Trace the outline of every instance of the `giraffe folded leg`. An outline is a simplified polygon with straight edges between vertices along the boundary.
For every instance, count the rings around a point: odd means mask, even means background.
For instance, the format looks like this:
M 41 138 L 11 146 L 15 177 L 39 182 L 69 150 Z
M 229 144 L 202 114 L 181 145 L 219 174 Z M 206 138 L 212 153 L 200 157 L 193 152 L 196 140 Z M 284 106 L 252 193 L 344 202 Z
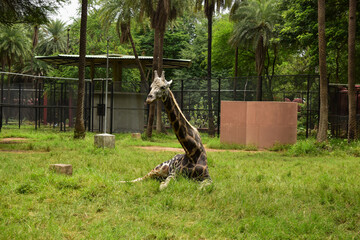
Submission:
M 160 164 L 143 177 L 128 181 L 120 181 L 120 183 L 130 183 L 142 181 L 151 178 L 149 179 L 158 178 L 165 178 L 168 176 L 169 168 L 169 164 L 170 160 Z
M 210 178 L 206 178 L 208 179 L 203 179 L 205 180 L 201 181 L 200 185 L 200 189 L 203 189 L 208 186 L 212 184 L 212 179 Z
M 165 189 L 166 187 L 167 189 L 167 187 L 170 182 L 170 181 L 176 177 L 175 174 L 175 170 L 174 173 L 169 175 L 163 182 L 161 182 L 159 189 L 161 191 Z

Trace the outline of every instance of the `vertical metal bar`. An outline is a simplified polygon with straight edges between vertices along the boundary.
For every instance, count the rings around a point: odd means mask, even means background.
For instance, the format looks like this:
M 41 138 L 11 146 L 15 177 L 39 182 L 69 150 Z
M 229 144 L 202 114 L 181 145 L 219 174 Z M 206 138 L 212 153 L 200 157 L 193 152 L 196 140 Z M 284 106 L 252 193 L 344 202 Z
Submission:
M 111 87 L 111 109 L 110 124 L 110 132 L 112 135 L 113 131 L 113 114 L 114 108 L 113 110 L 114 106 L 114 83 L 112 80 Z
M 88 131 L 91 131 L 91 124 L 92 108 L 91 97 L 91 93 L 92 85 L 90 81 L 88 84 L 89 85 L 88 90 L 88 100 L 89 110 L 88 125 Z
M 92 79 L 91 86 L 91 92 L 90 96 L 91 100 L 91 130 L 93 133 L 94 129 L 94 89 L 95 83 Z
M 309 118 L 310 110 L 309 112 L 310 108 L 310 97 L 309 99 L 310 95 L 310 75 L 308 75 L 307 82 L 307 102 L 306 119 L 306 138 L 308 138 L 309 134 Z
M 84 102 L 84 113 L 83 117 L 84 119 L 84 123 L 85 127 L 87 125 L 88 117 L 88 102 L 86 101 L 87 97 L 88 85 L 86 81 L 85 83 L 85 87 Z
M 38 88 L 37 90 L 38 84 L 38 80 L 36 80 L 35 83 L 35 93 L 34 100 L 35 116 L 35 130 L 37 130 L 38 118 L 37 120 L 38 116 L 38 106 L 37 108 L 38 102 Z
M 99 132 L 102 132 L 103 129 L 102 128 L 103 124 L 104 116 L 99 116 Z M 105 88 L 104 83 L 105 83 L 102 79 L 102 85 L 101 100 L 101 104 L 104 104 L 104 86 Z
M 233 87 L 234 85 L 233 92 L 233 101 L 236 101 L 236 97 L 237 93 L 236 89 L 237 85 L 237 76 L 235 77 L 234 78 Z
M 184 102 L 183 97 L 185 96 L 183 95 L 184 89 L 184 81 L 182 78 L 181 83 L 181 102 L 179 103 L 181 103 L 180 107 L 181 105 L 181 109 L 183 112 Z
M 19 97 L 18 95 L 19 100 L 18 109 L 19 113 L 18 114 L 19 120 L 18 125 L 19 123 L 19 128 L 20 130 L 21 120 L 21 83 L 19 83 L 19 90 L 18 88 L 19 92 Z
M 221 78 L 219 78 L 218 81 L 218 111 L 217 128 L 218 128 L 217 130 L 218 138 L 220 135 L 220 114 L 221 98 Z
M 60 131 L 63 131 L 63 110 L 62 105 L 63 107 L 63 83 L 61 83 L 60 94 Z
M 53 128 L 55 128 L 56 114 L 57 110 L 56 112 L 57 109 L 55 108 L 56 102 L 56 84 L 54 81 L 53 86 L 53 100 L 52 105 L 53 103 L 52 114 L 53 112 L 52 116 Z
M 107 129 L 107 108 L 108 92 L 108 85 L 109 69 L 109 37 L 107 37 L 107 55 L 106 68 L 106 72 L 105 91 L 105 111 L 104 118 L 105 116 L 104 124 L 104 128 L 103 132 L 106 133 Z
M 66 130 L 66 115 L 65 113 L 69 111 L 65 111 L 66 109 L 65 105 L 66 101 L 67 84 L 67 83 L 66 81 L 64 88 L 64 95 L 63 106 L 64 104 L 63 113 L 64 129 L 65 132 Z
M 4 76 L 5 75 L 1 74 L 1 97 L 0 104 L 1 102 L 0 106 L 1 104 L 0 115 L 0 131 L 1 133 L 3 118 L 3 95 L 4 97 L 3 92 L 4 83 L 3 85 Z
M 42 98 L 44 90 L 44 82 L 43 84 L 39 83 L 38 99 L 38 128 L 40 128 L 41 124 L 41 105 L 43 105 Z

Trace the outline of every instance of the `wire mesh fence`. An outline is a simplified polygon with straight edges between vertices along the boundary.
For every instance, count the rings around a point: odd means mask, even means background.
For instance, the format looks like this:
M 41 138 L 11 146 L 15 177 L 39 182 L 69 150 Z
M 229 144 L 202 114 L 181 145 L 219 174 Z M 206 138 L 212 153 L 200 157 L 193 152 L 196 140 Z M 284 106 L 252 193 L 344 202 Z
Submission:
M 42 77 L 0 72 L 1 82 L 0 128 L 20 128 L 25 125 L 29 125 L 35 128 L 44 127 L 55 128 L 61 131 L 69 131 L 73 128 L 75 123 L 78 89 L 77 79 L 65 78 Z M 236 78 L 221 78 L 211 79 L 211 110 L 209 110 L 209 92 L 207 88 L 208 79 L 175 79 L 171 88 L 177 101 L 185 116 L 190 122 L 201 131 L 209 131 L 210 119 L 213 119 L 214 129 L 219 133 L 221 111 L 220 106 L 221 101 L 255 101 L 257 76 L 248 76 Z M 147 123 L 148 107 L 144 102 L 146 97 L 146 93 L 140 93 L 140 81 L 126 80 L 119 82 L 110 80 L 108 81 L 107 124 L 107 132 L 134 132 L 142 131 Z M 263 77 L 262 99 L 266 101 L 294 101 L 299 103 L 299 111 L 298 115 L 299 127 L 308 133 L 309 129 L 314 128 L 317 123 L 319 104 L 318 75 L 288 75 L 286 76 L 273 76 L 271 82 L 284 83 L 290 82 L 297 88 L 292 91 L 283 88 L 274 88 L 269 86 L 270 80 Z M 87 131 L 103 132 L 105 105 L 105 79 L 85 79 L 84 121 Z M 170 125 L 164 112 L 161 118 L 166 126 Z

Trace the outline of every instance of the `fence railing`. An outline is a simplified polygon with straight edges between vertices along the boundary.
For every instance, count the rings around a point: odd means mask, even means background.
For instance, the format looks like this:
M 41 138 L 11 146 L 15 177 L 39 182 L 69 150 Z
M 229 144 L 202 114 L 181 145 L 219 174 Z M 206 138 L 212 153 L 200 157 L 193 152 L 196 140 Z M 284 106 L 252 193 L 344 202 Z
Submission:
M 60 78 L 37 76 L 0 72 L 1 81 L 0 128 L 9 128 L 14 127 L 21 128 L 23 124 L 33 125 L 36 129 L 43 126 L 57 128 L 61 131 L 66 131 L 74 127 L 75 122 L 77 98 L 77 79 L 71 78 Z M 267 88 L 268 83 L 264 76 L 263 93 L 263 100 L 282 101 L 299 101 L 299 117 L 300 127 L 306 129 L 306 133 L 316 125 L 319 107 L 318 75 L 287 75 L 285 76 L 273 76 L 272 82 L 292 82 L 294 86 L 298 86 L 296 90 L 290 92 L 280 88 Z M 184 114 L 193 125 L 203 131 L 207 131 L 209 127 L 209 117 L 210 113 L 208 102 L 207 79 L 187 79 L 179 80 L 175 79 L 171 88 Z M 235 78 L 217 78 L 211 80 L 212 86 L 211 94 L 212 112 L 215 128 L 219 134 L 221 112 L 220 105 L 221 101 L 254 101 L 256 96 L 256 87 L 257 75 Z M 138 82 L 131 81 L 113 82 L 111 79 L 108 83 L 108 120 L 109 132 L 115 132 L 124 129 L 114 126 L 114 122 L 118 122 L 120 118 L 130 117 L 134 112 L 143 113 L 142 121 L 143 125 L 147 122 L 148 106 L 139 103 L 135 106 L 113 105 L 118 92 L 139 92 Z M 104 79 L 86 79 L 85 90 L 84 117 L 85 124 L 88 131 L 103 132 L 105 84 Z M 168 125 L 166 114 L 163 114 L 163 122 Z

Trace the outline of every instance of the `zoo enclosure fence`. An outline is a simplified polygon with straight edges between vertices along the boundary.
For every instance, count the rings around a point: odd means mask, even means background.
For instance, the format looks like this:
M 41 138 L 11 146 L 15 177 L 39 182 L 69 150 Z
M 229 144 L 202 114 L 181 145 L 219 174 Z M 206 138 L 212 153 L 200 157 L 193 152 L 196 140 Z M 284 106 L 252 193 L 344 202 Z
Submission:
M 0 72 L 1 81 L 0 128 L 21 128 L 23 124 L 33 125 L 35 129 L 46 126 L 65 131 L 71 130 L 74 126 L 75 122 L 77 98 L 77 79 L 37 76 Z M 299 86 L 293 91 L 286 91 L 282 89 L 271 91 L 264 85 L 263 90 L 263 99 L 277 101 L 295 101 L 300 103 L 298 117 L 307 137 L 310 129 L 314 128 L 317 122 L 319 103 L 318 75 L 280 75 L 273 77 L 273 81 L 285 82 L 290 81 Z M 175 79 L 171 88 L 184 114 L 191 123 L 201 131 L 207 131 L 209 126 L 209 118 L 210 112 L 208 106 L 206 85 L 208 79 L 185 79 L 179 80 Z M 247 77 L 229 78 L 224 77 L 212 79 L 212 89 L 211 93 L 212 105 L 212 115 L 214 119 L 215 130 L 219 133 L 220 129 L 220 101 L 255 101 L 257 76 L 245 76 Z M 105 79 L 85 79 L 84 122 L 88 131 L 97 132 L 103 132 L 105 88 Z M 119 115 L 115 113 L 123 110 L 132 111 L 144 110 L 144 123 L 147 123 L 148 106 L 144 105 L 140 108 L 127 108 L 114 106 L 114 92 L 139 92 L 140 82 L 129 81 L 115 82 L 109 79 L 108 84 L 109 94 L 108 92 L 109 102 L 107 110 L 110 114 L 108 124 L 110 133 L 114 132 L 113 126 L 114 116 Z M 163 121 L 168 127 L 167 115 L 163 113 Z

